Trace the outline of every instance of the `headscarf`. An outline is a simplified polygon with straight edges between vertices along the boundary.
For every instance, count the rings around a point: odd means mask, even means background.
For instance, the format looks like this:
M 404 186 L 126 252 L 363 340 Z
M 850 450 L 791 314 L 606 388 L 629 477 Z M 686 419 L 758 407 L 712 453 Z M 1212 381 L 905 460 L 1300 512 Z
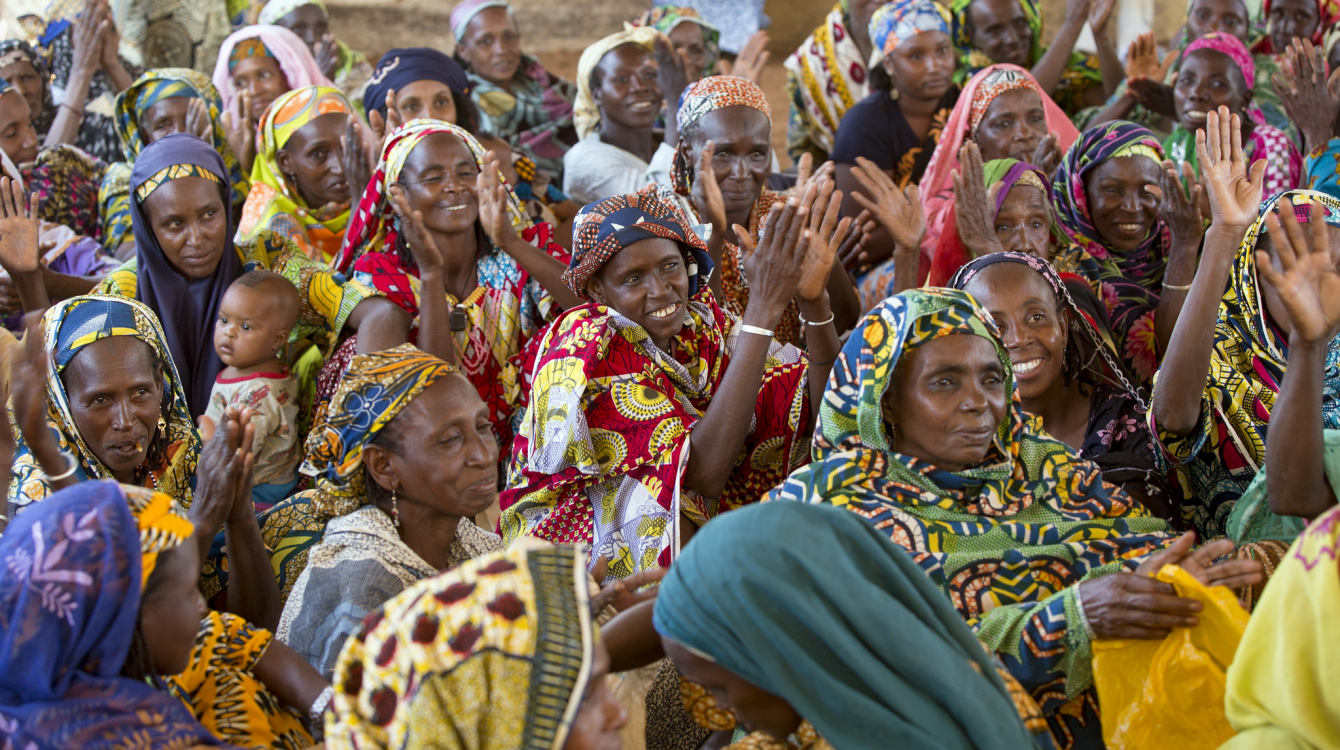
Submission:
M 1230 34 L 1215 31 L 1204 34 L 1188 45 L 1181 55 L 1182 65 L 1190 54 L 1203 49 L 1209 49 L 1226 55 L 1239 67 L 1249 91 L 1255 88 L 1256 74 L 1255 63 L 1251 53 L 1241 39 Z
M 599 107 L 595 101 L 591 84 L 592 74 L 606 54 L 624 44 L 635 44 L 642 47 L 649 53 L 654 52 L 654 41 L 660 32 L 652 28 L 642 27 L 633 27 L 605 37 L 586 48 L 579 59 L 577 70 L 577 82 L 578 93 L 574 105 L 574 124 L 580 141 L 599 129 L 601 118 Z
M 363 95 L 366 111 L 370 113 L 375 111 L 385 117 L 387 108 L 385 101 L 387 92 L 393 90 L 397 91 L 418 80 L 432 80 L 446 84 L 456 95 L 467 96 L 471 87 L 466 73 L 454 59 L 434 49 L 424 47 L 391 49 L 378 62 L 375 71 L 368 81 Z
M 949 12 L 944 6 L 934 0 L 900 0 L 882 6 L 874 12 L 869 23 L 869 35 L 872 45 L 872 53 L 869 63 L 870 69 L 880 65 L 883 59 L 889 56 L 899 44 L 921 33 L 939 31 L 951 37 L 951 21 Z
M 227 139 L 222 112 L 222 102 L 218 92 L 208 77 L 198 71 L 182 68 L 160 68 L 147 71 L 116 98 L 116 120 L 118 133 L 125 148 L 125 161 L 133 163 L 146 146 L 144 136 L 140 129 L 140 121 L 148 109 L 164 99 L 173 98 L 202 99 L 207 106 L 211 123 L 210 143 L 222 157 L 232 189 L 231 200 L 236 205 L 245 201 L 248 189 L 248 181 Z
M 259 146 L 250 177 L 251 188 L 235 238 L 237 242 L 253 241 L 260 231 L 269 229 L 295 240 L 314 260 L 327 261 L 338 253 L 350 215 L 348 201 L 313 207 L 305 205 L 297 186 L 291 183 L 277 164 L 277 154 L 297 131 L 320 116 L 342 113 L 354 117 L 353 107 L 337 87 L 311 86 L 292 89 L 276 98 L 262 116 L 258 124 Z
M 325 422 L 309 435 L 305 448 L 306 458 L 300 468 L 302 474 L 315 477 L 317 493 L 312 502 L 313 512 L 319 516 L 345 515 L 370 502 L 362 462 L 364 448 L 416 397 L 440 379 L 457 371 L 455 367 L 407 343 L 390 349 L 354 357 L 333 396 Z
M 944 596 L 912 559 L 870 524 L 838 508 L 774 502 L 742 508 L 704 525 L 663 579 L 654 609 L 655 629 L 761 689 L 786 700 L 833 747 L 868 747 L 873 736 L 889 747 L 984 748 L 1034 748 L 1034 744 L 988 654 Z
M 451 28 L 456 42 L 460 42 L 470 21 L 481 12 L 489 8 L 500 7 L 507 9 L 509 17 L 514 17 L 514 9 L 504 0 L 465 0 L 454 7 L 449 17 L 449 24 Z
M 80 480 L 112 478 L 111 472 L 93 453 L 76 426 L 62 377 L 65 368 L 82 349 L 102 339 L 117 336 L 130 336 L 148 344 L 164 367 L 163 388 L 171 395 L 169 408 L 160 416 L 166 423 L 168 453 L 166 465 L 148 467 L 150 485 L 188 509 L 193 499 L 192 485 L 201 447 L 200 439 L 187 406 L 186 397 L 163 330 L 153 312 L 144 303 L 117 297 L 88 295 L 60 301 L 48 309 L 43 316 L 45 328 L 44 347 L 53 357 L 46 384 L 47 422 L 62 449 L 70 451 L 78 463 L 75 477 Z M 51 496 L 51 487 L 22 435 L 16 432 L 16 451 L 9 497 L 11 505 L 25 508 Z
M 270 0 L 260 11 L 256 23 L 262 25 L 272 25 L 299 8 L 309 4 L 318 7 L 327 18 L 329 18 L 329 11 L 323 0 Z
M 326 717 L 326 741 L 332 750 L 406 747 L 411 741 L 434 737 L 453 737 L 465 748 L 563 748 L 590 683 L 598 631 L 590 612 L 590 580 L 584 568 L 589 549 L 584 546 L 550 546 L 533 542 L 473 559 L 445 573 L 414 584 L 366 617 L 360 630 L 347 641 L 335 669 L 333 710 Z
M 848 0 L 835 2 L 821 23 L 783 63 L 787 73 L 788 90 L 794 86 L 786 149 L 794 162 L 804 153 L 811 152 L 817 161 L 834 149 L 837 130 L 846 113 L 869 94 L 869 77 L 865 57 L 854 40 Z
M 20 39 L 5 39 L 0 42 L 0 69 L 23 60 L 33 66 L 43 83 L 42 101 L 38 110 L 31 113 L 31 122 L 40 139 L 45 139 L 56 114 L 52 93 L 51 78 L 48 65 L 44 57 L 40 55 L 26 42 Z M 11 86 L 0 77 L 0 95 Z
M 189 539 L 193 526 L 166 495 L 105 480 L 81 482 L 54 495 L 12 521 L 0 539 L 0 557 L 8 570 L 0 579 L 0 738 L 6 747 L 25 748 L 75 747 L 102 750 L 122 747 L 129 736 L 145 747 L 221 745 L 180 700 L 154 686 L 121 675 L 139 620 L 144 583 L 160 552 L 175 548 Z
M 1008 64 L 997 64 L 984 68 L 967 81 L 947 122 L 940 140 L 928 164 L 920 185 L 922 207 L 926 218 L 926 234 L 921 246 L 923 260 L 930 261 L 944 229 L 954 197 L 951 173 L 960 169 L 959 152 L 965 140 L 970 139 L 992 101 L 1005 91 L 1026 87 L 1038 92 L 1044 109 L 1048 131 L 1057 136 L 1057 148 L 1068 149 L 1080 134 L 1057 104 L 1043 92 L 1030 72 L 1020 67 Z
M 971 25 L 968 13 L 973 0 L 952 0 L 951 6 L 953 33 L 952 38 L 958 54 L 958 62 L 954 79 L 961 82 L 987 66 L 992 66 L 992 61 L 981 51 L 972 46 L 970 30 Z M 1023 11 L 1031 32 L 1031 44 L 1028 60 L 1030 66 L 1040 59 L 1043 51 L 1044 25 L 1043 16 L 1037 0 L 1018 0 L 1018 4 Z
M 705 244 L 698 234 L 685 226 L 671 207 L 651 196 L 638 194 L 615 196 L 583 207 L 574 219 L 572 260 L 562 279 L 574 294 L 584 301 L 591 301 L 587 288 L 589 280 L 615 255 L 635 242 L 659 237 L 675 241 L 684 253 L 690 282 L 689 295 L 693 296 L 704 287 L 714 267 Z
M 161 319 L 173 361 L 183 375 L 183 383 L 192 416 L 206 412 L 214 382 L 224 366 L 213 346 L 213 328 L 224 293 L 229 285 L 244 272 L 242 261 L 235 249 L 231 233 L 226 232 L 219 265 L 210 277 L 189 281 L 173 268 L 166 257 L 144 211 L 140 193 L 174 179 L 188 176 L 207 177 L 224 185 L 228 175 L 222 157 L 213 147 L 193 135 L 180 133 L 166 136 L 145 147 L 133 165 L 130 185 L 133 228 L 137 252 L 137 296 Z M 234 227 L 232 201 L 224 200 L 226 226 Z
M 720 39 L 721 33 L 717 28 L 706 21 L 695 8 L 687 6 L 678 6 L 666 4 L 653 6 L 632 22 L 631 26 L 653 28 L 667 35 L 683 23 L 691 23 L 701 28 L 704 44 L 704 61 L 701 76 L 706 77 L 717 74 L 717 64 L 720 54 Z
M 772 123 L 771 110 L 765 95 L 758 85 L 742 77 L 719 75 L 703 78 L 689 85 L 680 95 L 677 120 L 680 143 L 672 162 L 672 186 L 676 194 L 687 196 L 691 194 L 693 167 L 685 153 L 685 141 L 683 134 L 687 127 L 711 112 L 733 106 L 746 106 L 762 112 L 767 116 L 770 128 Z
M 1340 22 L 1340 0 L 1316 0 L 1319 14 L 1317 27 L 1311 37 L 1311 41 L 1318 47 L 1322 46 L 1325 35 Z M 1261 42 L 1257 45 L 1257 49 L 1266 54 L 1281 54 L 1284 50 L 1274 50 L 1270 32 L 1270 14 L 1272 6 L 1272 0 L 1263 0 L 1260 13 L 1265 25 L 1265 33 Z
M 345 236 L 343 246 L 334 267 L 342 273 L 349 273 L 358 258 L 370 252 L 397 253 L 400 224 L 389 199 L 389 186 L 398 181 L 407 158 L 423 140 L 438 133 L 449 133 L 464 142 L 474 157 L 477 165 L 482 169 L 485 151 L 475 138 L 463 128 L 440 120 L 418 119 L 406 123 L 389 134 L 383 146 L 380 161 L 361 199 Z M 530 227 L 532 223 L 506 179 L 500 177 L 508 195 L 508 213 L 513 226 L 519 232 Z
M 222 97 L 224 110 L 238 116 L 238 91 L 233 82 L 231 73 L 233 48 L 249 39 L 259 41 L 262 47 L 255 52 L 275 57 L 290 89 L 312 86 L 324 86 L 329 87 L 334 85 L 322 72 L 305 43 L 289 29 L 273 25 L 253 25 L 244 27 L 230 35 L 221 45 L 212 78 L 215 86 Z

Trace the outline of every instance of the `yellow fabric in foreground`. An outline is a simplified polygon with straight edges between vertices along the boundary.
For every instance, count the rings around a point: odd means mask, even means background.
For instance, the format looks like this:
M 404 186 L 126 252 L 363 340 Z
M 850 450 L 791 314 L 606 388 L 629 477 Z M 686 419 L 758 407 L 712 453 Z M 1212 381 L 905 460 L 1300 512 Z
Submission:
M 1183 750 L 1212 750 L 1235 734 L 1225 716 L 1223 699 L 1228 665 L 1232 662 L 1249 617 L 1228 588 L 1220 587 L 1207 588 L 1178 566 L 1164 566 L 1157 579 L 1173 584 L 1178 596 L 1198 599 L 1205 607 L 1195 628 L 1178 628 L 1161 641 L 1126 639 L 1092 641 L 1094 678 L 1100 702 L 1104 740 L 1110 750 L 1154 750 L 1162 747 Z
M 1340 645 L 1335 626 L 1340 622 L 1340 569 L 1337 565 L 1337 548 L 1340 544 L 1340 506 L 1317 518 L 1296 540 L 1266 588 L 1227 676 L 1226 717 L 1240 734 L 1223 746 L 1223 750 L 1340 750 Z

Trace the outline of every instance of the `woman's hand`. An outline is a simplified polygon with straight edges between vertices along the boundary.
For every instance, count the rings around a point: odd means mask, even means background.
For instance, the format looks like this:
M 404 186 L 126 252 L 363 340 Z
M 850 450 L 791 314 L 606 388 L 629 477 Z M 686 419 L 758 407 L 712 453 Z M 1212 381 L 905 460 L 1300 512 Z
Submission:
M 1196 131 L 1197 153 L 1203 181 L 1208 191 L 1213 223 L 1245 230 L 1255 219 L 1261 204 L 1263 179 L 1266 163 L 1261 159 L 1252 164 L 1249 172 L 1242 148 L 1241 121 L 1238 115 L 1230 115 L 1227 106 L 1220 106 L 1217 112 L 1208 112 L 1206 129 Z
M 356 117 L 350 116 L 347 122 L 345 135 L 341 138 L 342 152 L 342 167 L 349 187 L 352 208 L 356 211 L 363 195 L 375 172 L 379 151 L 371 140 L 365 136 L 363 126 Z
M 1128 91 L 1132 93 L 1140 104 L 1153 113 L 1169 118 L 1176 118 L 1176 105 L 1173 87 L 1148 78 L 1137 78 L 1127 80 Z M 1169 58 L 1176 57 L 1170 53 Z
M 481 224 L 497 248 L 505 250 L 511 243 L 519 241 L 519 237 L 511 221 L 508 198 L 507 187 L 500 174 L 499 163 L 496 153 L 491 150 L 485 153 L 482 168 L 476 179 L 476 192 L 479 204 L 479 217 Z
M 745 275 L 751 286 L 750 300 L 744 316 L 746 323 L 772 329 L 796 293 L 809 244 L 806 238 L 811 206 L 817 198 L 818 190 L 813 184 L 802 197 L 792 196 L 782 206 L 774 205 L 760 225 L 760 239 L 756 245 L 746 227 L 735 225 L 734 230 L 740 244 Z
M 1033 155 L 1030 163 L 1043 171 L 1047 176 L 1049 180 L 1054 176 L 1063 155 L 1058 145 L 1058 141 L 1055 133 L 1048 133 L 1040 142 Z
M 1230 539 L 1222 538 L 1195 549 L 1196 532 L 1187 532 L 1164 549 L 1148 557 L 1137 569 L 1136 574 L 1152 578 L 1166 565 L 1177 565 L 1206 586 L 1223 586 L 1234 589 L 1261 582 L 1259 562 L 1252 560 L 1229 560 L 1217 563 L 1215 561 L 1234 551 L 1235 545 Z
M 1089 10 L 1088 23 L 1094 36 L 1099 36 L 1105 33 L 1107 24 L 1115 6 L 1115 0 L 1093 0 Z
M 189 100 L 185 123 L 186 131 L 209 143 L 212 143 L 213 126 L 207 106 L 204 100 L 197 98 Z
M 120 35 L 109 9 L 108 22 L 102 34 L 99 61 L 99 67 L 109 73 L 114 69 L 123 67 L 118 57 Z
M 223 413 L 212 439 L 202 449 L 197 472 L 197 485 L 193 501 L 188 511 L 188 517 L 196 526 L 195 534 L 204 549 L 233 514 L 242 489 L 250 489 L 254 458 L 250 450 L 254 440 L 254 426 L 250 424 L 251 410 L 230 408 Z
M 1311 344 L 1322 344 L 1331 340 L 1340 328 L 1340 274 L 1331 246 L 1324 206 L 1314 202 L 1306 229 L 1297 222 L 1291 206 L 1267 216 L 1265 222 L 1279 266 L 1278 271 L 1266 251 L 1256 250 L 1257 274 L 1276 290 L 1288 313 L 1294 335 Z
M 18 182 L 4 176 L 0 181 L 0 265 L 15 281 L 21 276 L 38 272 L 40 268 L 39 238 L 40 234 L 40 198 L 36 192 L 27 197 L 31 206 L 25 205 L 25 196 Z
M 24 316 L 25 337 L 21 344 L 13 348 L 11 356 L 9 389 L 15 422 L 27 446 L 43 471 L 50 476 L 58 476 L 67 469 L 56 439 L 48 423 L 47 379 L 50 358 L 44 346 L 45 336 L 43 321 L 44 310 L 34 310 Z
M 403 124 L 403 118 L 395 105 L 396 90 L 392 89 L 387 91 L 385 100 L 386 110 L 385 118 L 378 112 L 374 110 L 368 110 L 368 121 L 378 142 L 378 148 L 379 152 L 384 143 L 387 136 Z
M 1158 214 L 1169 228 L 1173 244 L 1185 247 L 1198 247 L 1204 234 L 1204 224 L 1200 210 L 1201 186 L 1197 183 L 1191 185 L 1189 197 L 1177 175 L 1175 165 L 1170 161 L 1163 161 L 1159 185 L 1156 191 L 1160 200 Z M 1156 189 L 1150 185 L 1151 191 Z
M 407 244 L 422 274 L 426 274 L 442 271 L 444 264 L 443 256 L 424 224 L 422 212 L 411 208 L 403 190 L 398 184 L 392 184 L 389 189 L 390 198 L 394 211 L 401 220 Z
M 312 51 L 314 59 L 325 77 L 333 81 L 339 66 L 338 47 L 332 34 L 327 32 L 317 43 Z
M 876 262 L 867 250 L 870 236 L 879 226 L 871 217 L 871 211 L 864 209 L 858 215 L 838 249 L 838 258 L 844 269 L 850 272 L 864 273 L 877 262 L 881 262 L 889 256 L 883 256 Z
M 72 59 L 72 69 L 83 74 L 90 75 L 99 68 L 103 54 L 103 38 L 111 25 L 110 10 L 106 4 L 100 0 L 90 0 L 74 23 L 72 39 L 73 54 Z
M 900 249 L 917 250 L 924 238 L 926 221 L 920 202 L 919 187 L 913 183 L 903 190 L 899 190 L 891 178 L 873 162 L 863 157 L 857 157 L 857 163 L 850 172 L 861 185 L 863 192 L 853 192 L 851 197 L 872 217 L 882 225 Z M 858 223 L 864 225 L 865 221 L 858 217 Z
M 1272 75 L 1272 81 L 1285 107 L 1287 113 L 1306 137 L 1305 151 L 1314 149 L 1330 140 L 1335 134 L 1336 113 L 1340 103 L 1327 88 L 1326 62 L 1323 50 L 1314 46 L 1310 40 L 1295 40 L 1284 53 L 1284 62 L 1280 71 Z
M 995 234 L 994 217 L 997 196 L 1003 183 L 996 183 L 988 189 L 985 185 L 983 164 L 977 144 L 969 140 L 960 151 L 960 159 L 963 169 L 962 175 L 956 170 L 951 173 L 956 197 L 955 204 L 956 224 L 961 242 L 973 257 L 980 257 L 987 254 L 1004 251 Z
M 1158 45 L 1154 33 L 1150 31 L 1137 37 L 1129 46 L 1125 67 L 1125 71 L 1128 81 L 1140 78 L 1146 78 L 1161 84 L 1166 78 L 1168 72 L 1179 56 L 1170 52 L 1165 57 L 1163 61 L 1159 60 Z
M 751 35 L 733 63 L 723 59 L 718 63 L 722 75 L 739 77 L 747 79 L 756 84 L 761 84 L 763 72 L 771 53 L 765 49 L 770 39 L 766 31 L 760 30 Z
M 1085 617 L 1093 631 L 1095 638 L 1102 639 L 1130 638 L 1134 639 L 1157 640 L 1164 638 L 1176 627 L 1194 627 L 1199 621 L 1196 615 L 1203 610 L 1203 605 L 1195 599 L 1178 597 L 1173 586 L 1148 576 L 1126 572 L 1118 572 L 1080 583 L 1078 592 L 1082 599 Z
M 256 157 L 256 130 L 251 96 L 249 92 L 243 91 L 238 94 L 237 112 L 228 112 L 225 130 L 227 142 L 240 162 L 244 172 L 249 174 Z
M 616 612 L 623 612 L 642 602 L 654 600 L 659 592 L 659 586 L 650 586 L 650 584 L 659 583 L 668 571 L 664 568 L 655 568 L 639 572 L 625 579 L 620 579 L 603 586 L 590 597 L 591 612 L 593 616 L 599 615 L 607 606 L 613 606 Z M 592 576 L 598 583 L 605 580 L 608 574 L 608 558 L 603 556 L 598 558 L 592 572 Z
M 835 189 L 836 183 L 830 178 L 817 184 L 818 195 L 811 208 L 809 226 L 806 233 L 808 244 L 796 293 L 797 300 L 802 303 L 816 303 L 823 299 L 839 248 L 848 235 L 854 219 L 841 217 L 842 192 Z
M 712 163 L 716 145 L 709 139 L 700 150 L 697 174 L 693 184 L 691 198 L 698 215 L 707 221 L 712 226 L 714 236 L 724 237 L 728 225 L 724 202 Z

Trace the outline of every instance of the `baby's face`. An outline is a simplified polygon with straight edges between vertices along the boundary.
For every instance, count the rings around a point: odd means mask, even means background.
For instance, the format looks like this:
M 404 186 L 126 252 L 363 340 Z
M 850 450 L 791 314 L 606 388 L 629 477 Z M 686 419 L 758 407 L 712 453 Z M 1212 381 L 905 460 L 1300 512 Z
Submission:
M 250 367 L 264 362 L 276 356 L 286 340 L 291 324 L 278 313 L 281 306 L 266 298 L 264 287 L 248 287 L 233 285 L 226 292 L 221 304 L 214 332 L 214 347 L 225 365 L 240 368 Z

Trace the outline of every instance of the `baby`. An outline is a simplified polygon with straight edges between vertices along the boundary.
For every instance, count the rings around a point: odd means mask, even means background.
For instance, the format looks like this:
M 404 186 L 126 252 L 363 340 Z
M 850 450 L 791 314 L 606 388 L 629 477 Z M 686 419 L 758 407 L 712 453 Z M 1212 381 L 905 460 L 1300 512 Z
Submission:
M 222 299 L 214 333 L 214 346 L 225 367 L 216 379 L 205 416 L 216 425 L 227 408 L 250 409 L 255 432 L 252 449 L 254 456 L 253 498 L 258 513 L 286 497 L 296 484 L 295 468 L 302 452 L 297 440 L 298 391 L 297 382 L 279 356 L 299 315 L 299 295 L 293 284 L 281 275 L 265 270 L 254 270 L 243 275 L 230 285 Z

